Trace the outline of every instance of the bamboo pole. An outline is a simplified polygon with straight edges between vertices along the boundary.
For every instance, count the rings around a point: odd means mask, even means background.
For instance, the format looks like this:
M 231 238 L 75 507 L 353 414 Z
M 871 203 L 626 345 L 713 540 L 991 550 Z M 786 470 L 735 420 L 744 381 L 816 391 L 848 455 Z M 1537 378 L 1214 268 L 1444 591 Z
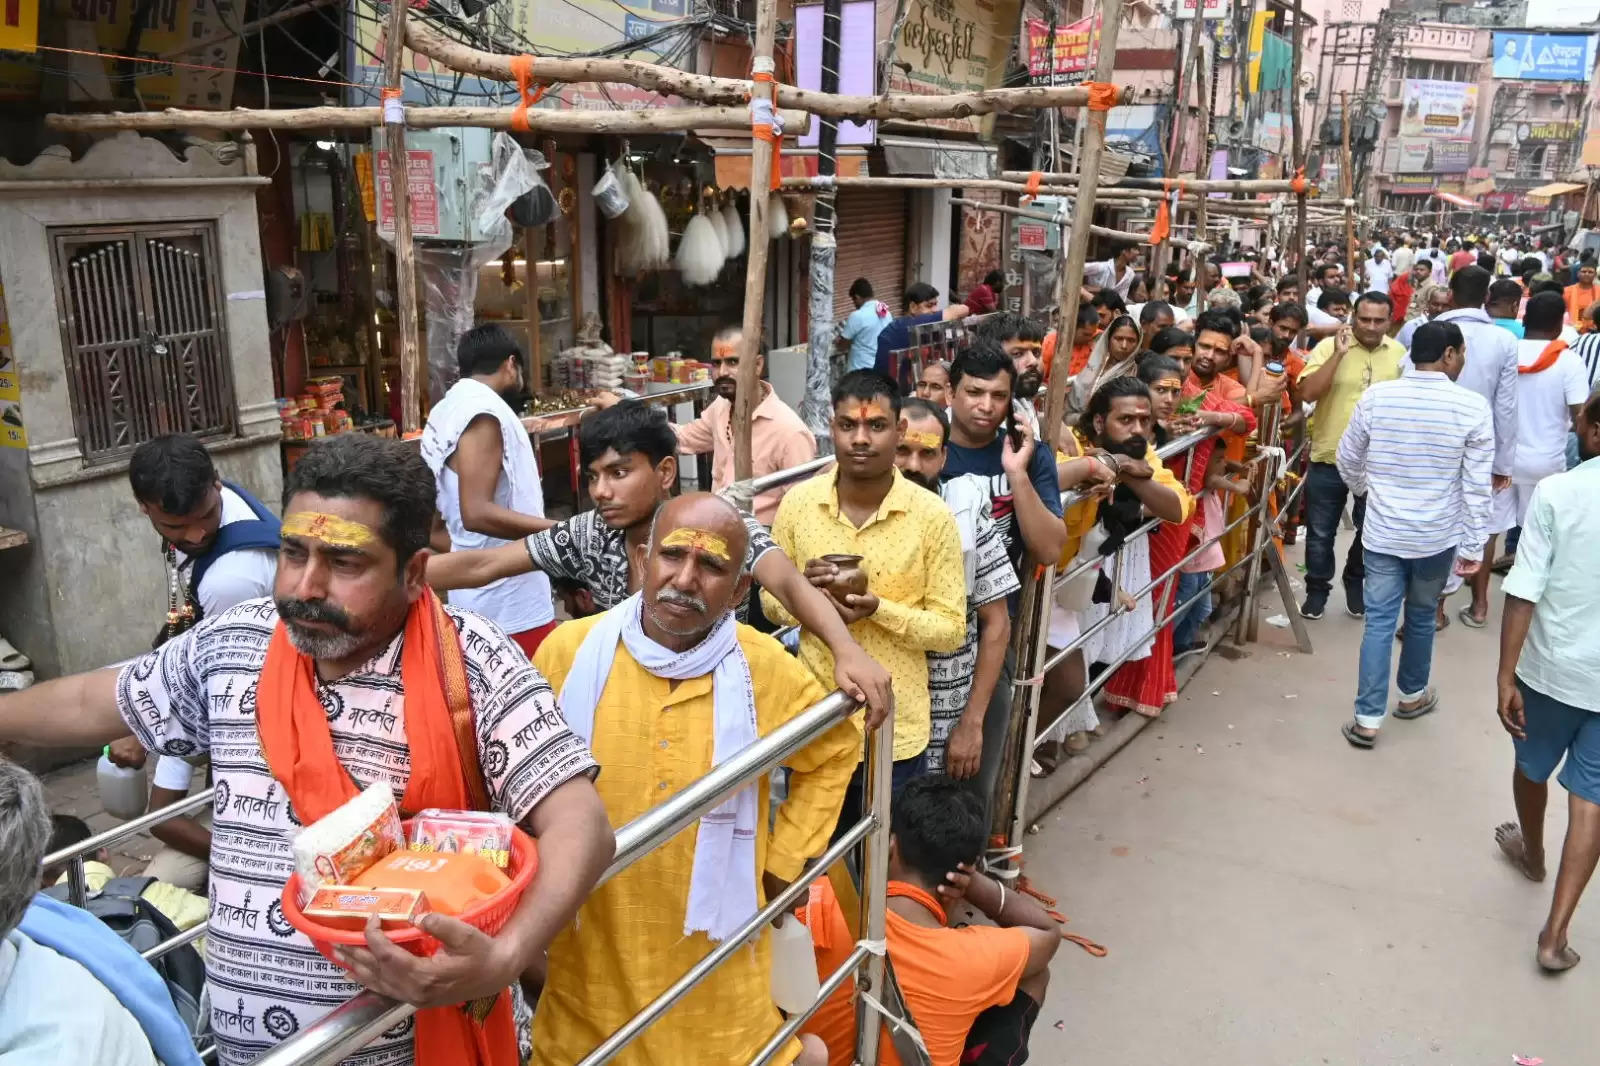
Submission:
M 237 130 L 273 129 L 278 130 L 370 129 L 384 123 L 381 107 L 318 107 L 287 109 L 234 109 L 226 112 L 168 108 L 160 111 L 54 114 L 44 116 L 47 128 L 67 132 L 188 129 Z M 527 114 L 529 130 L 550 134 L 564 133 L 628 135 L 713 129 L 748 130 L 748 107 L 729 105 L 604 111 L 532 109 Z M 405 126 L 418 129 L 466 126 L 510 130 L 515 108 L 443 107 L 404 107 Z M 800 110 L 781 111 L 788 131 L 805 131 L 810 116 Z
M 1294 13 L 1295 22 L 1292 43 L 1292 82 L 1290 94 L 1293 149 L 1297 174 L 1303 172 L 1305 165 L 1305 139 L 1300 120 L 1301 106 L 1297 96 L 1300 86 L 1300 76 L 1303 63 L 1303 0 L 1295 0 Z M 1307 196 L 1302 190 L 1296 197 L 1295 257 L 1298 292 L 1303 302 L 1308 279 L 1308 265 L 1306 253 Z
M 816 194 L 808 260 L 808 332 L 803 395 L 798 414 L 816 441 L 819 454 L 831 454 L 832 444 L 830 429 L 832 368 L 836 334 L 834 309 L 837 261 L 835 193 L 830 188 Z M 838 92 L 840 75 L 842 0 L 823 0 L 820 87 L 825 92 Z M 820 120 L 817 153 L 817 173 L 822 176 L 835 176 L 839 121 L 826 116 Z
M 957 197 L 951 197 L 952 204 L 1050 223 L 1061 224 L 1065 229 L 1066 223 L 1054 215 L 1032 212 L 1025 209 L 1007 205 L 997 204 Z M 1149 236 L 1096 225 L 1091 227 L 1091 235 L 1118 240 L 1145 241 Z M 1180 238 L 1173 238 L 1172 242 L 1175 246 L 1188 250 L 1194 242 Z
M 397 293 L 397 339 L 400 367 L 402 433 L 411 434 L 420 428 L 419 379 L 421 363 L 418 341 L 418 315 L 415 259 L 410 211 L 408 154 L 406 148 L 404 109 L 395 98 L 382 110 L 384 141 L 390 164 L 390 178 L 394 223 L 395 281 Z M 391 0 L 385 43 L 384 73 L 386 90 L 397 93 L 401 91 L 407 4 L 398 0 Z
M 1091 109 L 1086 114 L 1087 123 L 1079 160 L 1079 194 L 1064 248 L 1066 262 L 1057 277 L 1057 351 L 1050 372 L 1038 446 L 1052 453 L 1063 421 L 1069 387 L 1072 340 L 1079 308 L 1105 138 L 1107 111 Z M 1038 688 L 1032 685 L 1018 688 L 1007 735 L 1004 760 L 997 784 L 993 809 L 1004 824 L 990 827 L 994 832 L 1004 832 L 1008 846 L 1019 845 L 1026 829 L 1025 814 L 1033 729 L 1038 715 Z M 1025 583 L 1016 639 L 1018 677 L 1031 678 L 1039 666 L 1039 636 L 1048 619 L 1050 585 L 1054 574 L 1053 566 Z M 1096 65 L 1096 81 L 1109 82 L 1114 72 L 1123 0 L 1104 0 Z
M 826 178 L 814 176 L 795 176 L 783 178 L 782 188 L 801 190 L 856 187 L 863 188 L 937 189 L 954 187 L 1020 193 L 1027 191 L 1026 172 L 1006 172 L 1007 175 L 1022 173 L 1024 181 L 1008 177 L 996 179 L 967 179 L 871 176 L 863 175 Z M 1268 194 L 1287 194 L 1293 191 L 1290 181 L 1267 182 L 1184 180 L 1184 195 L 1193 199 L 1207 193 Z M 1152 179 L 1131 179 L 1125 178 L 1102 185 L 1095 184 L 1096 196 L 1156 199 L 1161 193 L 1161 179 L 1154 179 L 1154 188 L 1147 183 Z M 1038 186 L 1037 195 L 1078 197 L 1081 186 L 1077 181 L 1061 179 Z M 1231 188 L 1237 185 L 1249 186 L 1268 185 L 1272 188 Z M 1135 185 L 1124 182 L 1140 182 Z
M 1088 103 L 1088 90 L 1078 87 L 1024 87 L 935 95 L 896 93 L 869 96 L 826 93 L 778 84 L 775 99 L 780 106 L 841 119 L 934 119 L 1047 108 L 1082 106 Z M 704 103 L 739 104 L 747 99 L 750 85 L 746 80 L 687 73 L 668 66 L 627 59 L 536 57 L 534 77 L 551 83 L 615 82 Z M 450 39 L 432 28 L 417 22 L 409 24 L 408 43 L 413 51 L 454 70 L 508 83 L 515 80 L 511 67 L 512 55 L 482 51 Z
M 1196 83 L 1199 115 L 1198 146 L 1195 173 L 1197 180 L 1208 172 L 1210 159 L 1211 92 L 1208 88 L 1208 72 L 1204 57 L 1204 49 L 1197 33 L 1196 38 Z M 1204 312 L 1207 308 L 1207 252 L 1203 250 L 1194 255 L 1193 272 L 1196 312 Z M 1207 203 L 1203 197 L 1195 213 L 1195 224 L 1198 232 L 1204 232 L 1207 225 Z M 1201 23 L 1202 10 L 1197 8 L 1195 19 L 1196 27 Z M 1202 9 L 1204 0 L 1196 0 Z
M 746 285 L 737 383 L 732 415 L 735 478 L 742 481 L 753 477 L 751 433 L 753 412 L 757 405 L 760 383 L 756 365 L 764 319 L 765 287 L 769 248 L 768 215 L 774 148 L 769 141 L 752 135 L 750 188 L 751 196 Z M 755 32 L 752 51 L 752 72 L 775 72 L 776 0 L 757 0 Z M 750 81 L 747 91 L 753 102 L 760 94 L 772 100 L 776 95 L 774 82 Z
M 1267 194 L 1285 194 L 1293 192 L 1292 179 L 1184 179 L 1184 191 L 1195 193 Z M 1107 189 L 1136 189 L 1160 193 L 1165 185 L 1175 184 L 1174 179 L 1168 179 L 1133 176 L 1125 176 L 1106 180 L 1100 186 Z M 1042 182 L 1075 187 L 1079 184 L 1077 175 L 1056 172 L 1042 174 Z M 1030 177 L 1030 171 L 1001 171 L 1000 178 L 1005 180 L 1024 181 Z
M 1352 200 L 1353 196 L 1353 181 L 1350 140 L 1351 120 L 1349 109 L 1349 93 L 1341 92 L 1342 145 L 1341 152 L 1341 186 L 1344 203 L 1344 216 L 1346 247 L 1346 269 L 1351 287 L 1356 284 L 1355 235 Z

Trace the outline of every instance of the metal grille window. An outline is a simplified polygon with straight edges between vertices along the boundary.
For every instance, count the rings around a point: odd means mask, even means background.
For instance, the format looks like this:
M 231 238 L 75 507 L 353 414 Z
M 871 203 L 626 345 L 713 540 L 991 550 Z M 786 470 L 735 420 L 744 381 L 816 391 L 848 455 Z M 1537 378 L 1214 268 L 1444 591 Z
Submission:
M 185 432 L 204 438 L 231 435 L 237 427 L 219 288 L 215 231 L 209 223 L 52 228 L 55 277 L 75 427 L 86 461 L 103 462 L 123 457 L 144 441 L 166 433 Z

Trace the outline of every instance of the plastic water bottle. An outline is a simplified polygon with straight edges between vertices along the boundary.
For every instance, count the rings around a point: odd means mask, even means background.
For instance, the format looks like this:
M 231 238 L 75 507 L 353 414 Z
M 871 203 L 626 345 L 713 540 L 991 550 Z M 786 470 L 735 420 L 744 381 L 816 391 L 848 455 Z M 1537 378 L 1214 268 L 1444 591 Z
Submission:
M 771 993 L 774 1004 L 787 1014 L 795 1014 L 809 1007 L 821 991 L 812 937 L 809 928 L 792 915 L 786 915 L 771 934 Z
M 111 761 L 108 746 L 104 749 L 97 766 L 97 779 L 102 805 L 106 812 L 121 820 L 129 820 L 145 813 L 148 803 L 148 788 L 145 768 L 133 768 L 118 766 Z

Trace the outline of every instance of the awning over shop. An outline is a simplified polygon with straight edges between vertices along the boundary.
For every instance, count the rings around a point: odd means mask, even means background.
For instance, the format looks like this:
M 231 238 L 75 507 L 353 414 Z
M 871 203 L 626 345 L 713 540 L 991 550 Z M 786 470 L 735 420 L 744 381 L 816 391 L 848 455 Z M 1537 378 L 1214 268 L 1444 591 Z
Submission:
M 715 181 L 719 188 L 748 188 L 750 183 L 751 161 L 751 142 L 749 138 L 727 139 L 702 135 L 701 140 L 712 148 L 714 155 Z M 785 142 L 780 158 L 779 167 L 782 177 L 813 177 L 817 175 L 818 154 L 816 149 L 797 148 Z M 836 176 L 864 176 L 867 172 L 866 150 L 858 148 L 839 148 L 836 152 Z
M 888 174 L 894 176 L 915 176 L 954 179 L 989 179 L 998 177 L 997 151 L 993 145 L 968 142 L 885 135 L 880 135 L 879 140 Z
M 1566 182 L 1553 182 L 1527 191 L 1524 196 L 1528 198 L 1535 198 L 1546 199 L 1577 191 L 1583 190 L 1584 185 Z
M 1446 192 L 1437 192 L 1435 195 L 1442 200 L 1456 206 L 1466 208 L 1470 208 L 1479 206 L 1477 202 L 1465 196 Z

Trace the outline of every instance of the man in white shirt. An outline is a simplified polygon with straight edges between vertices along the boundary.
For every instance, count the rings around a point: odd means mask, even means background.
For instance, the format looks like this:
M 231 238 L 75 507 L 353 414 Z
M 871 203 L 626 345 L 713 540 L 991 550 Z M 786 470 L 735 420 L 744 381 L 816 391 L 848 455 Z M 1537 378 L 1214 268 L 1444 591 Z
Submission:
M 1356 748 L 1373 748 L 1387 712 L 1390 667 L 1397 624 L 1404 607 L 1404 638 L 1396 680 L 1400 695 L 1394 716 L 1403 719 L 1419 718 L 1437 708 L 1437 694 L 1429 685 L 1437 601 L 1452 570 L 1465 575 L 1477 570 L 1491 504 L 1489 485 L 1495 437 L 1488 402 L 1456 383 L 1465 361 L 1463 332 L 1451 323 L 1433 322 L 1417 329 L 1409 366 L 1398 380 L 1375 383 L 1362 393 L 1339 444 L 1336 459 L 1340 478 L 1367 501 L 1362 530 L 1365 618 L 1354 717 L 1341 728 L 1345 739 Z
M 1363 267 L 1367 291 L 1377 291 L 1388 293 L 1394 276 L 1394 269 L 1388 258 L 1387 253 L 1380 247 L 1373 252 L 1371 257 Z
M 191 435 L 174 434 L 148 440 L 136 449 L 129 463 L 129 481 L 138 506 L 162 539 L 169 580 L 168 618 L 157 643 L 172 638 L 207 617 L 216 617 L 241 602 L 273 594 L 280 526 L 276 515 L 242 486 L 221 480 L 204 445 Z M 143 873 L 193 892 L 204 893 L 211 840 L 210 829 L 195 816 L 180 816 L 154 826 L 150 832 L 163 846 Z M 187 796 L 195 768 L 183 758 L 160 755 L 153 770 L 149 809 L 158 810 Z M 108 757 L 120 766 L 142 767 L 147 753 L 132 736 L 112 743 Z
M 1394 277 L 1405 277 L 1411 270 L 1412 266 L 1416 260 L 1416 254 L 1413 235 L 1406 234 L 1401 243 L 1396 248 L 1391 260 Z
M 540 473 L 529 435 L 508 400 L 519 398 L 524 388 L 523 353 L 506 328 L 492 322 L 467 331 L 458 343 L 457 360 L 461 377 L 431 409 L 421 440 L 421 456 L 435 476 L 437 508 L 450 535 L 452 551 L 497 547 L 547 529 L 555 523 L 545 518 Z M 481 588 L 456 590 L 451 596 L 452 605 L 481 614 L 500 627 L 530 657 L 556 624 L 551 587 L 544 573 L 534 572 L 499 579 Z
M 1471 264 L 1454 271 L 1449 284 L 1453 309 L 1440 315 L 1435 321 L 1458 325 L 1466 342 L 1465 365 L 1457 379 L 1458 384 L 1477 393 L 1490 403 L 1494 424 L 1493 488 L 1497 494 L 1510 489 L 1517 444 L 1518 418 L 1517 414 L 1518 340 L 1509 332 L 1494 323 L 1484 307 L 1493 278 L 1487 270 Z M 1472 603 L 1458 612 L 1458 619 L 1471 628 L 1482 628 L 1486 622 L 1489 606 L 1489 578 L 1498 534 L 1508 531 L 1513 524 L 1501 524 L 1505 514 L 1498 512 L 1491 517 L 1483 565 L 1471 577 Z M 1453 582 L 1446 595 L 1457 587 Z
M 1084 269 L 1083 299 L 1087 300 L 1103 289 L 1112 289 L 1126 301 L 1133 281 L 1137 274 L 1136 262 L 1140 253 L 1141 245 L 1130 243 L 1115 247 L 1111 258 L 1105 261 L 1088 263 Z
M 1535 486 L 1544 478 L 1565 470 L 1567 437 L 1591 388 L 1581 359 L 1560 337 L 1564 303 L 1555 293 L 1542 293 L 1530 299 L 1524 317 L 1525 338 L 1519 343 L 1517 436 L 1511 488 L 1497 494 L 1494 527 L 1521 527 Z
M 1516 744 L 1512 792 L 1519 821 L 1503 823 L 1494 832 L 1502 851 L 1528 879 L 1541 882 L 1545 876 L 1544 826 L 1550 774 L 1564 761 L 1559 780 L 1568 793 L 1568 828 L 1549 914 L 1538 939 L 1536 961 L 1548 973 L 1576 966 L 1580 956 L 1568 946 L 1568 926 L 1600 853 L 1600 656 L 1593 619 L 1600 598 L 1600 496 L 1600 391 L 1595 391 L 1579 411 L 1577 427 L 1581 465 L 1544 479 L 1533 492 L 1514 567 L 1504 582 L 1505 601 L 1497 679 L 1499 719 Z

